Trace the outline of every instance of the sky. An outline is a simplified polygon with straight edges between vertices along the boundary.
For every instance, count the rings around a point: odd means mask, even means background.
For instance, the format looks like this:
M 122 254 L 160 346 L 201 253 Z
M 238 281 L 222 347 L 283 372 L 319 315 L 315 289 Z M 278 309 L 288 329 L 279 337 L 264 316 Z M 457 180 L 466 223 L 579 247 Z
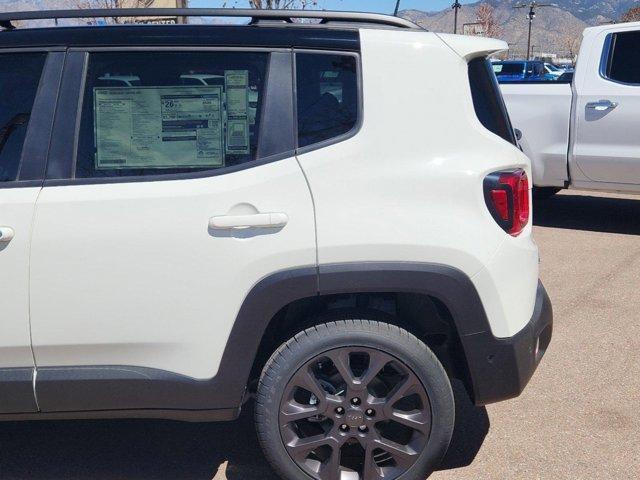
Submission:
M 361 11 L 385 13 L 393 13 L 395 5 L 395 0 L 319 0 L 321 7 L 328 10 Z M 427 11 L 437 11 L 451 6 L 454 0 L 401 0 L 400 9 L 417 9 Z M 225 2 L 228 6 L 235 5 L 233 0 L 194 0 L 190 0 L 188 4 L 192 7 L 205 7 L 216 8 L 221 7 Z M 236 0 L 235 6 L 239 8 L 246 7 L 248 4 L 247 0 Z M 461 0 L 461 3 L 471 3 L 478 0 Z

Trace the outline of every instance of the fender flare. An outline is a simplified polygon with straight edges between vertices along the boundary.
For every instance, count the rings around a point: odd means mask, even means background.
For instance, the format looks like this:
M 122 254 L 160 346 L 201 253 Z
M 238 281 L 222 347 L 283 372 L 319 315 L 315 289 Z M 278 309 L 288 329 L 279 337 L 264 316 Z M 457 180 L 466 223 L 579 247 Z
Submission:
M 478 293 L 467 275 L 455 268 L 439 264 L 400 262 L 362 262 L 321 265 L 318 269 L 309 267 L 278 272 L 263 279 L 254 286 L 246 297 L 238 314 L 224 352 L 218 374 L 212 381 L 218 384 L 220 391 L 226 391 L 228 407 L 237 406 L 243 396 L 260 343 L 273 316 L 285 306 L 297 300 L 323 295 L 375 292 L 414 293 L 432 296 L 441 301 L 450 311 L 467 358 L 469 354 L 465 345 L 465 339 L 477 336 L 491 335 L 488 321 Z

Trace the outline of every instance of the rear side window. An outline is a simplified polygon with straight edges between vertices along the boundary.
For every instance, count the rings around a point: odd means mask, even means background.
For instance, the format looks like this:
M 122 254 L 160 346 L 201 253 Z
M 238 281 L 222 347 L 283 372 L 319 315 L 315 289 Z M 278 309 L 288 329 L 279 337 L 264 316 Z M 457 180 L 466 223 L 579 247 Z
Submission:
M 640 31 L 632 31 L 617 33 L 612 35 L 606 74 L 607 78 L 623 83 L 640 85 Z
M 9 53 L 0 55 L 0 182 L 9 182 L 17 179 L 21 162 L 22 151 L 28 125 L 45 61 L 46 54 L 36 53 Z
M 483 126 L 495 134 L 501 137 L 510 143 L 517 144 L 514 135 L 510 120 L 495 76 L 490 61 L 484 58 L 477 58 L 468 63 L 468 72 L 474 108 L 477 116 Z
M 343 136 L 355 128 L 358 120 L 359 102 L 357 59 L 355 55 L 341 55 L 314 53 L 296 53 L 297 122 L 298 126 L 298 147 L 304 147 Z
M 268 53 L 238 52 L 112 52 L 91 54 L 89 61 L 75 169 L 75 178 L 139 176 L 187 173 L 238 165 L 255 159 L 260 131 L 260 120 L 268 57 Z

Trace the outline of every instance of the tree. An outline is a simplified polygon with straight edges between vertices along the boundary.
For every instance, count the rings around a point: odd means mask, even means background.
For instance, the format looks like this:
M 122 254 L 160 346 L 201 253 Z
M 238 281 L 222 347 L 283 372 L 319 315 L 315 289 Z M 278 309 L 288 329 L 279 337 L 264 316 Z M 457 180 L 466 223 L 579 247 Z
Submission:
M 305 9 L 308 7 L 316 7 L 318 3 L 317 0 L 248 0 L 251 8 L 260 9 L 291 9 L 296 8 Z
M 560 40 L 560 45 L 564 52 L 566 52 L 569 58 L 575 60 L 578 51 L 580 46 L 581 40 L 581 36 L 572 35 L 568 34 Z
M 640 7 L 632 7 L 625 13 L 624 13 L 620 19 L 620 22 L 631 22 L 640 21 Z
M 318 0 L 247 0 L 249 7 L 255 9 L 303 9 L 317 7 L 318 5 Z M 233 1 L 225 2 L 222 7 L 234 7 L 241 6 L 238 0 Z
M 486 3 L 481 3 L 478 7 L 476 11 L 477 22 L 482 24 L 483 34 L 488 37 L 498 37 L 501 35 L 502 31 L 495 17 L 494 7 Z
M 154 4 L 155 0 L 84 0 L 79 2 L 78 1 L 80 8 L 86 8 L 84 9 L 93 8 L 104 8 L 108 9 L 129 8 L 146 8 L 150 7 Z
M 91 9 L 95 8 L 102 9 L 139 8 L 147 8 L 153 6 L 156 0 L 79 0 L 77 3 L 77 8 L 82 9 Z M 109 23 L 127 23 L 126 18 L 120 17 L 110 17 L 104 19 Z

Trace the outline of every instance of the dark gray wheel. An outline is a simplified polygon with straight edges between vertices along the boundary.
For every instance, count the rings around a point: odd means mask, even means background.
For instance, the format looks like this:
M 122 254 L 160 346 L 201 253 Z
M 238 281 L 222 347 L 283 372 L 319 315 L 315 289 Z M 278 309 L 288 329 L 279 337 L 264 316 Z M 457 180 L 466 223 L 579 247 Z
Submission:
M 429 349 L 415 337 L 395 326 L 371 321 L 340 321 L 321 325 L 300 333 L 279 348 L 266 365 L 259 385 L 256 413 L 258 435 L 268 458 L 282 478 L 328 480 L 423 479 L 445 453 L 451 437 L 454 406 L 449 381 L 441 365 Z

